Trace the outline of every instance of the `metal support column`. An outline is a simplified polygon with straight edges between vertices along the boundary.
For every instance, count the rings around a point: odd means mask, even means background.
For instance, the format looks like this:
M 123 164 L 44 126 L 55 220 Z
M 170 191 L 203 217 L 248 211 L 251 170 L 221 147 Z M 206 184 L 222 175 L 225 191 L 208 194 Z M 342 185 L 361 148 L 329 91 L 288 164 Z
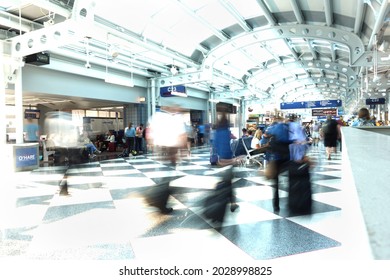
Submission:
M 21 68 L 20 64 L 15 72 L 15 94 L 15 116 L 16 138 L 16 144 L 20 144 L 24 143 L 23 126 L 23 116 L 24 118 L 23 109 L 23 99 L 22 78 L 22 66 Z
M 0 62 L 1 60 L 0 66 L 1 64 L 0 71 L 0 122 L 1 126 L 0 131 L 0 144 L 5 144 L 7 143 L 6 132 L 7 134 L 6 125 L 6 109 L 5 88 L 5 83 L 4 74 L 5 76 L 4 67 L 4 58 L 3 43 L 0 43 Z

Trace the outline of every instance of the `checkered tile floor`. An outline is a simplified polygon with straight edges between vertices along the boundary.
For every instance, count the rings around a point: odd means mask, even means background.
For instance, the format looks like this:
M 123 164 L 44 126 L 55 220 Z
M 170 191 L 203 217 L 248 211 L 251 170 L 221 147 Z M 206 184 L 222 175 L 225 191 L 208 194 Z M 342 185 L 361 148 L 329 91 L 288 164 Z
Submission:
M 325 160 L 324 147 L 311 148 L 310 156 L 316 163 L 312 170 L 313 208 L 311 214 L 296 216 L 287 209 L 286 200 L 288 195 L 286 179 L 280 191 L 281 201 L 281 211 L 277 213 L 272 210 L 272 189 L 259 166 L 234 167 L 234 186 L 239 208 L 235 213 L 228 211 L 222 225 L 216 225 L 202 215 L 202 201 L 220 179 L 217 167 L 210 166 L 208 148 L 194 150 L 191 157 L 183 157 L 180 163 L 175 167 L 164 161 L 157 155 L 148 155 L 125 158 L 115 158 L 69 166 L 43 167 L 31 172 L 9 173 L 11 183 L 2 186 L 0 193 L 0 258 L 76 260 L 176 260 L 230 260 L 309 259 L 354 259 L 363 260 L 372 258 L 362 217 L 353 183 L 343 176 L 343 163 L 340 153 L 331 160 Z M 157 183 L 170 179 L 172 192 L 168 202 L 175 210 L 166 216 L 146 204 L 144 197 L 145 191 Z M 59 185 L 66 173 L 70 196 L 59 195 Z

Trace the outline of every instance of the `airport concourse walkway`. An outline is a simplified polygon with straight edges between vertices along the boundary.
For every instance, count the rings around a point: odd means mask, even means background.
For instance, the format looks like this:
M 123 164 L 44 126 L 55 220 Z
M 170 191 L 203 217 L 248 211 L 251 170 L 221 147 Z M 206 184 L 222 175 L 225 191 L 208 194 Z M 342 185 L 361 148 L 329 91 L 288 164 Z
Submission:
M 286 184 L 280 191 L 281 199 L 281 212 L 274 213 L 272 207 L 272 190 L 269 182 L 263 175 L 263 171 L 256 166 L 234 167 L 234 183 L 239 209 L 232 214 L 229 210 L 221 227 L 202 217 L 202 201 L 220 178 L 211 171 L 218 169 L 209 164 L 209 148 L 193 150 L 191 157 L 186 157 L 175 167 L 151 154 L 127 158 L 116 158 L 65 167 L 43 167 L 31 172 L 12 173 L 14 183 L 1 186 L 8 199 L 3 200 L 0 239 L 0 259 L 77 260 L 200 260 L 205 261 L 228 260 L 233 261 L 281 259 L 335 260 L 368 260 L 372 258 L 362 217 L 353 183 L 343 177 L 341 153 L 329 160 L 325 159 L 324 147 L 311 148 L 310 155 L 316 162 L 312 175 L 314 205 L 310 215 L 296 216 L 288 211 L 286 203 L 288 193 Z M 168 177 L 172 177 L 172 194 L 168 202 L 175 209 L 170 215 L 163 215 L 145 203 L 143 194 L 145 190 Z M 59 196 L 59 183 L 63 178 L 66 170 L 70 196 Z

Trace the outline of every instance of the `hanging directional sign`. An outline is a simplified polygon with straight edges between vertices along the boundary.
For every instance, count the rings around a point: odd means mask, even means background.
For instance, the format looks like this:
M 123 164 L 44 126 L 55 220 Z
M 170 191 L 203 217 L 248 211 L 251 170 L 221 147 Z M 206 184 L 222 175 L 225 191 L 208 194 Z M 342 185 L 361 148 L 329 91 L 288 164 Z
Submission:
M 338 99 L 339 100 L 330 100 L 312 101 L 307 101 L 307 108 L 316 108 L 333 107 L 338 107 L 342 106 L 342 101 Z
M 338 99 L 339 100 L 329 100 L 311 101 L 293 102 L 289 102 L 281 103 L 280 106 L 281 109 L 295 109 L 316 108 L 328 108 L 341 107 L 342 105 L 342 101 Z
M 186 97 L 187 95 L 186 91 L 186 87 L 182 85 L 178 85 L 174 86 L 162 87 L 160 89 L 160 96 L 162 97 L 166 97 L 179 96 Z
M 329 115 L 336 116 L 337 114 L 337 109 L 335 108 L 330 108 L 328 109 L 312 109 L 312 116 L 325 116 Z
M 373 98 L 369 99 L 366 99 L 366 105 L 370 105 L 385 104 L 385 98 Z
M 302 109 L 307 108 L 307 106 L 306 102 L 284 102 L 286 103 L 281 103 L 280 105 L 280 109 Z

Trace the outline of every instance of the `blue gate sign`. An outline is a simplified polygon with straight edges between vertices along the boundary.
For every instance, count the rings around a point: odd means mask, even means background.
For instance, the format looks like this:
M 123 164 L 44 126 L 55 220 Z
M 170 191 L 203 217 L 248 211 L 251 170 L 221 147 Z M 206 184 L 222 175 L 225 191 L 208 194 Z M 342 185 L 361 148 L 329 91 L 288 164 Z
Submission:
M 280 103 L 280 108 L 283 109 L 295 109 L 316 108 L 329 108 L 340 107 L 342 106 L 342 102 L 339 98 L 338 100 L 330 100 L 310 101 L 292 102 L 288 102 Z
M 160 90 L 160 96 L 163 97 L 182 96 L 186 96 L 186 87 L 182 85 L 177 85 L 175 86 L 161 87 Z
M 284 102 L 286 103 L 281 103 L 280 105 L 280 109 L 302 109 L 307 108 L 307 106 L 306 102 Z
M 308 101 L 307 104 L 307 108 L 318 108 L 335 107 L 341 107 L 342 105 L 342 101 L 338 99 L 339 100 L 328 100 L 312 101 Z
M 369 99 L 366 99 L 366 105 L 370 105 L 385 104 L 385 98 L 373 98 Z

